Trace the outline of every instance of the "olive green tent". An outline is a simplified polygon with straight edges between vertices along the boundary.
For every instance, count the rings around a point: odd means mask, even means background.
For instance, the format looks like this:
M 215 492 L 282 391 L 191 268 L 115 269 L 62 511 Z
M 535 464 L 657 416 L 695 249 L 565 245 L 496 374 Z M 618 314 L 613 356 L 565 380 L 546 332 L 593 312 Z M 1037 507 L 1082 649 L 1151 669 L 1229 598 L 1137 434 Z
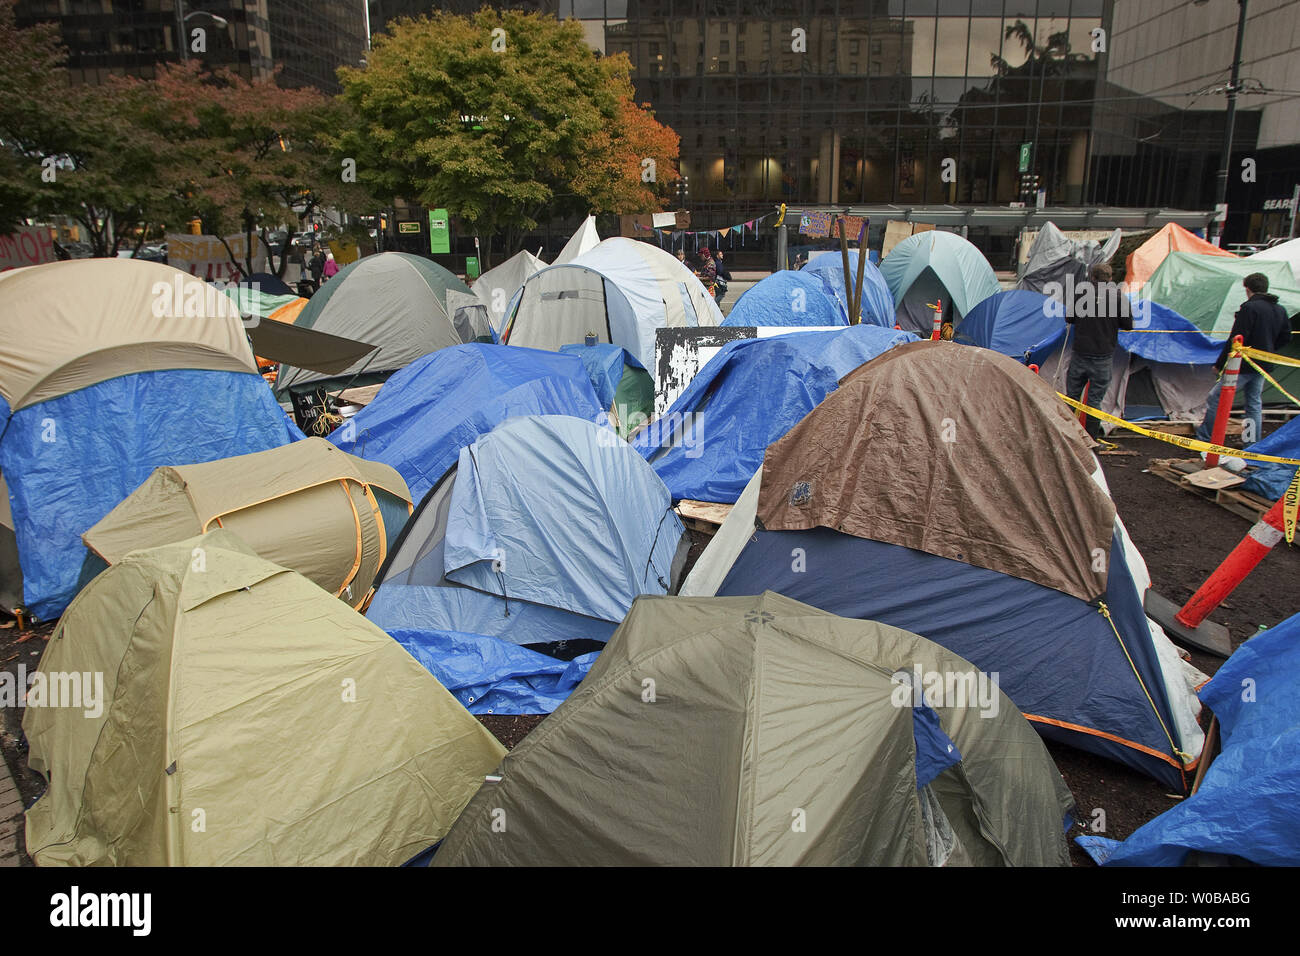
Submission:
M 412 509 L 408 487 L 395 468 L 349 455 L 322 438 L 310 438 L 266 451 L 198 464 L 160 468 L 81 537 L 92 553 L 82 574 L 83 583 L 105 566 L 117 563 L 130 551 L 172 543 L 219 527 L 231 530 L 265 559 L 292 569 L 355 606 L 360 604 Z
M 472 799 L 435 856 L 434 865 L 1066 865 L 1068 861 L 1064 822 L 1073 800 L 1041 741 L 1012 703 L 967 661 L 914 634 L 876 623 L 841 618 L 775 594 L 736 598 L 640 597 L 575 693 L 506 757 L 501 769 Z M 932 674 L 944 682 L 943 694 L 920 701 L 914 694 L 937 689 Z
M 70 605 L 48 643 L 29 692 L 23 727 L 30 744 L 30 767 L 48 778 L 48 790 L 27 813 L 26 848 L 39 865 L 397 865 L 437 842 L 505 751 L 425 669 L 382 631 L 301 576 L 256 556 L 230 532 L 216 531 L 175 544 L 133 553 L 95 579 Z M 39 684 L 45 707 L 32 700 Z
M 1171 252 L 1166 256 L 1142 290 L 1142 296 L 1173 309 L 1202 330 L 1213 335 L 1225 337 L 1230 333 L 1235 314 L 1247 297 L 1242 282 L 1247 275 L 1257 272 L 1265 274 L 1269 281 L 1269 292 L 1275 295 L 1290 317 L 1300 313 L 1300 291 L 1286 262 L 1206 255 L 1183 252 Z

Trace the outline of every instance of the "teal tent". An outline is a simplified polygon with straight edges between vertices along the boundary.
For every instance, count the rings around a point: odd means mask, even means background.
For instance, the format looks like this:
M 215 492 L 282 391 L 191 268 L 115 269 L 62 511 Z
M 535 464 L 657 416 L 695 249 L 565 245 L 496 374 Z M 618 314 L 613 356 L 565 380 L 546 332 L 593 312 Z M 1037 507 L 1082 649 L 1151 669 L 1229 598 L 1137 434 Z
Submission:
M 898 244 L 882 261 L 880 270 L 894 298 L 897 324 L 904 330 L 928 337 L 933 329 L 934 304 L 941 304 L 945 323 L 955 325 L 980 302 L 1000 291 L 1001 287 L 991 266 L 982 253 L 967 240 L 953 233 L 931 230 L 911 236 Z

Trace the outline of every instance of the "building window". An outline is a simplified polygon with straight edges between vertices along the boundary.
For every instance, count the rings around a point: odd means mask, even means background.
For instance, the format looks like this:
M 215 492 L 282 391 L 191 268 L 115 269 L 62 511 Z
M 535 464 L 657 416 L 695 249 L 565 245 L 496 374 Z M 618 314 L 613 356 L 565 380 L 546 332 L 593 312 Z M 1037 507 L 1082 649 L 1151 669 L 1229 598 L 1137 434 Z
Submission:
M 721 40 L 719 44 L 719 52 L 722 54 L 730 54 L 730 46 L 728 40 Z
M 860 40 L 849 40 L 849 53 L 852 55 L 858 55 L 860 51 Z
M 745 45 L 743 40 L 737 40 L 736 50 L 737 54 L 743 55 L 745 51 Z
M 728 60 L 721 60 L 718 66 L 719 72 L 726 73 L 730 72 L 730 64 Z
M 882 41 L 878 40 L 871 40 L 871 53 L 874 55 L 880 55 L 882 52 Z

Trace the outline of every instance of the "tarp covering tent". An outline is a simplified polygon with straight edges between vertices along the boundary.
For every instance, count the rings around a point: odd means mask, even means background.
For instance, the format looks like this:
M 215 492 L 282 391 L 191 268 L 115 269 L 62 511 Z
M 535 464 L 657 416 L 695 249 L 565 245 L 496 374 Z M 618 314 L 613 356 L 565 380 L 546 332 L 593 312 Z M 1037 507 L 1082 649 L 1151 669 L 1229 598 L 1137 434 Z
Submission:
M 1205 414 L 1206 398 L 1217 377 L 1214 366 L 1222 347 L 1222 341 L 1208 337 L 1175 311 L 1150 300 L 1131 297 L 1135 330 L 1120 332 L 1113 359 L 1111 381 L 1104 396 L 1088 395 L 1088 404 L 1119 417 L 1134 420 L 1149 418 L 1200 422 Z M 1074 338 L 1065 327 L 1025 351 L 1024 360 L 1040 366 L 1040 375 L 1058 391 L 1064 393 Z M 1114 427 L 1103 423 L 1107 432 Z
M 680 588 L 683 596 L 740 595 L 772 590 L 843 616 L 882 622 L 920 633 L 1000 678 L 1000 686 L 1043 736 L 1128 764 L 1180 790 L 1203 743 L 1192 686 L 1204 677 L 1184 663 L 1162 631 L 1144 615 L 1147 570 L 1119 521 L 1086 434 L 1052 388 L 1025 367 L 992 351 L 941 342 L 915 342 L 891 350 L 848 376 L 832 394 L 768 450 L 764 462 Z
M 694 275 L 672 255 L 648 243 L 626 238 L 611 238 L 571 262 L 545 268 L 526 281 L 512 306 L 500 339 L 506 344 L 554 350 L 565 344 L 582 343 L 590 332 L 600 341 L 621 346 L 634 355 L 644 368 L 653 368 L 656 330 L 663 327 L 716 326 L 723 320 L 717 304 Z
M 1170 253 L 1180 252 L 1220 257 L 1226 259 L 1236 259 L 1233 254 L 1199 237 L 1175 223 L 1168 223 L 1154 234 L 1128 256 L 1126 262 L 1125 281 L 1131 292 L 1140 289 L 1154 274 Z
M 1262 866 L 1300 866 L 1300 702 L 1295 691 L 1300 684 L 1300 618 L 1299 614 L 1255 636 L 1237 649 L 1199 694 L 1219 719 L 1223 750 L 1208 769 L 1197 792 L 1154 818 L 1121 842 L 1099 837 L 1078 837 L 1078 841 L 1100 863 L 1116 866 L 1181 866 L 1194 852 L 1228 855 Z
M 894 346 L 916 340 L 914 334 L 867 324 L 838 330 L 788 334 L 730 342 L 702 368 L 665 414 L 633 438 L 633 444 L 648 460 L 675 498 L 733 503 L 762 463 L 765 448 L 783 435 L 837 387 L 838 380 Z
M 1269 293 L 1278 296 L 1279 303 L 1291 317 L 1300 312 L 1300 291 L 1286 263 L 1208 256 L 1174 251 L 1168 255 L 1140 292 L 1143 297 L 1173 309 L 1203 331 L 1222 337 L 1230 333 L 1235 314 L 1248 297 L 1242 283 L 1246 276 L 1256 272 L 1263 273 L 1269 280 Z
M 847 314 L 841 301 L 832 294 L 817 274 L 800 271 L 783 270 L 774 273 L 753 285 L 742 294 L 721 324 L 723 326 L 848 326 Z
M 1279 261 L 1284 262 L 1289 266 L 1292 272 L 1294 283 L 1300 287 L 1300 238 L 1295 238 L 1255 253 L 1245 258 L 1250 262 Z
M 235 533 L 261 557 L 302 574 L 332 594 L 357 606 L 369 591 L 375 575 L 410 514 L 412 498 L 402 477 L 390 466 L 346 455 L 322 438 L 309 438 L 275 449 L 206 463 L 159 468 L 138 488 L 82 536 L 96 567 L 117 564 L 130 552 L 184 540 L 220 527 Z
M 842 619 L 770 592 L 754 597 L 719 599 L 640 598 L 577 692 L 505 758 L 498 773 L 471 801 L 434 857 L 433 866 L 769 865 L 946 866 L 1069 865 L 1065 831 L 1074 801 L 1040 740 L 1006 698 L 994 689 L 987 712 L 956 699 L 916 701 L 903 681 L 918 673 L 951 673 L 978 682 L 974 665 L 915 634 L 872 622 Z M 492 831 L 493 813 L 509 820 L 509 840 Z M 792 812 L 807 825 L 792 826 Z
M 140 484 L 156 467 L 212 460 L 276 447 L 302 436 L 282 412 L 259 374 L 244 328 L 230 300 L 201 279 L 162 264 L 132 259 L 88 259 L 52 263 L 0 273 L 0 313 L 6 322 L 7 347 L 0 351 L 0 414 L 7 422 L 0 441 L 0 468 L 8 489 L 28 611 L 42 619 L 55 618 L 74 596 L 86 551 L 79 536 Z
M 12 612 L 23 603 L 23 583 L 13 519 L 10 509 L 8 491 L 0 474 L 0 612 Z
M 594 216 L 589 215 L 570 238 L 552 264 L 556 265 L 571 262 L 594 249 L 601 241 L 597 231 Z
M 46 792 L 27 813 L 26 847 L 38 865 L 268 866 L 400 865 L 437 842 L 505 751 L 429 674 L 383 632 L 304 578 L 253 554 L 234 534 L 220 530 L 176 544 L 133 553 L 96 579 L 71 605 L 45 649 L 39 674 L 80 673 L 102 675 L 101 713 L 66 707 L 28 707 L 23 721 L 32 768 L 50 780 Z
M 504 643 L 526 646 L 558 645 L 562 642 L 607 640 L 639 594 L 668 594 L 679 575 L 690 543 L 665 487 L 642 458 L 610 429 L 564 415 L 513 417 L 461 451 L 457 465 L 424 497 L 381 573 L 367 616 L 406 645 L 417 658 L 434 661 L 461 682 L 447 687 L 475 712 L 544 713 L 555 705 L 553 673 L 540 674 L 546 685 L 536 697 L 494 698 L 485 676 Z
M 448 309 L 446 291 L 453 290 L 469 295 L 471 290 L 452 273 L 428 259 L 406 253 L 388 252 L 359 259 L 345 266 L 316 292 L 298 314 L 295 324 L 379 346 L 379 352 L 349 368 L 345 374 L 392 372 L 404 367 L 422 355 L 462 342 Z M 282 395 L 291 387 L 323 380 L 327 376 L 282 364 L 275 388 Z
M 967 240 L 953 233 L 931 230 L 910 236 L 895 246 L 882 261 L 880 269 L 894 300 L 896 321 L 904 329 L 927 337 L 932 333 L 935 310 L 931 306 L 937 303 L 942 306 L 944 321 L 955 326 L 980 302 L 1001 290 L 993 269 L 982 253 Z
M 861 322 L 891 328 L 895 325 L 895 303 L 891 292 L 877 264 L 869 260 L 864 266 L 863 290 L 861 308 Z M 848 305 L 842 253 L 835 250 L 812 259 L 798 271 L 818 276 L 847 313 Z M 849 250 L 849 288 L 856 289 L 858 250 Z
M 1296 473 L 1296 467 L 1278 463 L 1251 462 L 1242 489 L 1262 496 L 1272 501 L 1282 497 L 1289 487 Z M 1300 459 L 1300 417 L 1294 417 L 1270 434 L 1250 446 L 1251 452 L 1278 457 Z
M 461 451 L 510 417 L 528 415 L 569 415 L 594 421 L 601 418 L 602 406 L 592 390 L 583 364 L 571 356 L 537 350 L 469 343 L 426 355 L 390 378 L 372 402 L 328 436 L 330 442 L 350 454 L 389 465 L 400 473 L 417 503 L 457 463 Z
M 499 265 L 485 272 L 471 284 L 473 293 L 487 309 L 493 329 L 499 330 L 503 325 L 510 302 L 526 280 L 546 266 L 544 262 L 527 250 L 523 250 Z
M 1064 307 L 1060 301 L 1036 291 L 1018 289 L 995 293 L 979 303 L 957 324 L 953 340 L 961 344 L 980 346 L 1014 358 L 1023 357 L 1027 350 L 1059 332 L 1065 327 Z
M 635 429 L 649 420 L 653 413 L 655 395 L 653 378 L 634 356 L 619 346 L 597 343 L 589 346 L 584 343 L 565 345 L 560 348 L 560 352 L 576 355 L 583 363 L 600 404 L 609 412 L 616 429 L 624 439 Z
M 1070 276 L 1075 283 L 1087 280 L 1092 266 L 1108 262 L 1118 249 L 1123 233 L 1118 227 L 1104 243 L 1093 240 L 1076 240 L 1070 238 L 1052 223 L 1048 221 L 1038 233 L 1019 274 L 1017 288 L 1041 293 L 1049 283 L 1060 283 L 1063 287 Z

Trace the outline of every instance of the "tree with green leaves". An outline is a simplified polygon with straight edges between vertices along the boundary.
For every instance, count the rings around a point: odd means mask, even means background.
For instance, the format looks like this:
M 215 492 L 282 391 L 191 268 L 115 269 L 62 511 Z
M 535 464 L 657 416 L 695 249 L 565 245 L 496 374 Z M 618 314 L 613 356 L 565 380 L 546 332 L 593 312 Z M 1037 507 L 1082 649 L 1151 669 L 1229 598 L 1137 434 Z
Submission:
M 336 140 L 341 153 L 356 160 L 358 177 L 384 199 L 404 198 L 447 210 L 472 228 L 482 244 L 485 265 L 490 264 L 493 236 L 501 234 L 506 254 L 514 252 L 522 232 L 535 228 L 541 219 L 587 212 L 642 213 L 662 208 L 676 174 L 679 138 L 634 101 L 627 56 L 600 57 L 585 44 L 579 24 L 537 14 L 484 9 L 468 17 L 442 13 L 388 24 L 390 33 L 376 36 L 365 69 L 340 68 L 343 96 L 357 121 Z

